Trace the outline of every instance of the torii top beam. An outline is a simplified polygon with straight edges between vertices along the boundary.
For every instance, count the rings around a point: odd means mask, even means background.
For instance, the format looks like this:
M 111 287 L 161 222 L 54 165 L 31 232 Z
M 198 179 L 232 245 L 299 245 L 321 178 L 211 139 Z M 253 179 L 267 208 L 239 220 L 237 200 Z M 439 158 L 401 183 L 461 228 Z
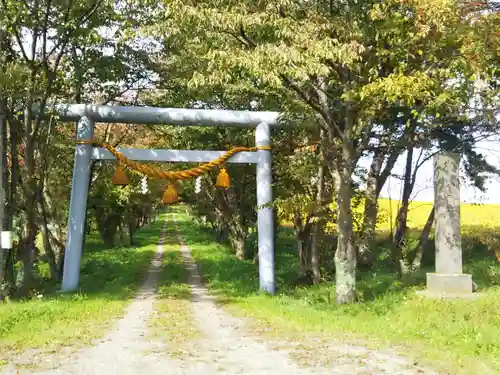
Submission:
M 82 117 L 88 117 L 96 122 L 113 123 L 146 124 L 152 125 L 156 124 L 190 126 L 188 125 L 213 126 L 256 127 L 261 123 L 266 123 L 271 127 L 279 127 L 280 112 L 247 111 L 204 109 L 165 108 L 149 107 L 135 107 L 83 104 L 62 104 L 53 106 L 47 108 L 47 110 L 55 110 L 56 114 L 64 121 L 77 121 Z

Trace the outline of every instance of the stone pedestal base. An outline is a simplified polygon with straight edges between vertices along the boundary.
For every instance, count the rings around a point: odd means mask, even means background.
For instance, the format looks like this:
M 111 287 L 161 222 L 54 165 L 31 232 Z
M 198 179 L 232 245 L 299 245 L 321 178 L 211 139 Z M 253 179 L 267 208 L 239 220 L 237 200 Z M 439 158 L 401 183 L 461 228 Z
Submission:
M 429 292 L 442 293 L 453 293 L 457 294 L 468 293 L 472 293 L 473 289 L 472 276 L 469 274 L 449 274 L 427 273 L 427 289 Z
M 477 293 L 473 293 L 474 290 L 473 285 L 472 276 L 469 274 L 449 274 L 427 273 L 427 289 L 418 293 L 427 297 L 444 298 L 473 298 L 477 297 Z

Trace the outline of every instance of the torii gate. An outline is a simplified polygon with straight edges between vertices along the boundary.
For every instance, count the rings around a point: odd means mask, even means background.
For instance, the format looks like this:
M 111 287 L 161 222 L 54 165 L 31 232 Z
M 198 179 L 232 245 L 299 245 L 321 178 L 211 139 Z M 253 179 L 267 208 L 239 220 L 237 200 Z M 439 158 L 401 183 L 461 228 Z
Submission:
M 89 141 L 93 139 L 94 127 L 95 122 L 141 124 L 148 125 L 213 126 L 252 127 L 256 129 L 255 136 L 255 145 L 261 147 L 271 146 L 270 128 L 279 126 L 278 119 L 280 115 L 278 112 L 267 112 L 220 110 L 114 106 L 80 104 L 58 105 L 53 108 L 62 121 L 77 121 L 76 141 Z M 82 250 L 91 160 L 112 160 L 116 158 L 107 150 L 83 142 L 76 145 L 68 226 L 62 284 L 62 291 L 73 291 L 78 288 Z M 260 290 L 271 294 L 275 294 L 274 247 L 274 224 L 272 205 L 272 192 L 271 151 L 262 149 L 254 152 L 241 152 L 231 157 L 227 163 L 247 163 L 256 164 L 257 203 L 258 217 L 258 245 Z M 225 151 L 173 150 L 134 149 L 117 149 L 130 160 L 169 162 L 187 162 L 198 163 L 211 161 L 222 155 Z

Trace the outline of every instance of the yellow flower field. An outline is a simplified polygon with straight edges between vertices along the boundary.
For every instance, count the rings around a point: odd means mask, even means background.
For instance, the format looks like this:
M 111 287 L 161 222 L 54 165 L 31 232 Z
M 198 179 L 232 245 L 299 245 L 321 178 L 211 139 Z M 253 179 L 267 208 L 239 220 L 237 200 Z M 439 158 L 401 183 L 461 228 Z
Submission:
M 500 227 L 500 205 L 492 204 L 461 204 L 461 213 L 462 227 L 478 227 L 493 228 Z M 410 204 L 409 219 L 408 226 L 414 228 L 420 228 L 424 226 L 432 207 L 432 202 L 423 202 L 415 201 Z M 380 213 L 383 218 L 378 227 L 383 230 L 390 229 L 390 222 L 394 222 L 400 202 L 395 200 L 391 200 L 383 198 L 379 200 Z M 394 219 L 390 220 L 391 216 Z

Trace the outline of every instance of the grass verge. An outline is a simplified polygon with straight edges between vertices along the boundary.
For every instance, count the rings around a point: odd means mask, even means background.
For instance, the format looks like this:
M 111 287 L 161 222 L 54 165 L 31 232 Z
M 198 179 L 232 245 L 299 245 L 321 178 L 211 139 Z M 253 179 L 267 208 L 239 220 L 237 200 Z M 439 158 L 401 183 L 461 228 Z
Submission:
M 358 289 L 365 301 L 347 306 L 335 306 L 335 285 L 326 283 L 317 287 L 291 289 L 286 286 L 293 278 L 298 268 L 294 243 L 289 238 L 279 237 L 276 258 L 279 293 L 274 298 L 257 293 L 258 285 L 257 267 L 249 261 L 237 261 L 227 247 L 216 242 L 212 234 L 192 221 L 186 214 L 179 213 L 178 218 L 181 229 L 202 271 L 208 288 L 234 312 L 251 318 L 267 331 L 280 336 L 317 337 L 340 337 L 349 340 L 361 339 L 372 347 L 399 346 L 403 355 L 430 365 L 444 374 L 462 375 L 479 374 L 497 374 L 500 369 L 500 312 L 500 266 L 494 262 L 479 261 L 467 264 L 466 268 L 474 270 L 475 276 L 484 277 L 487 282 L 479 280 L 479 284 L 486 286 L 481 291 L 482 297 L 475 301 L 437 301 L 416 296 L 415 291 L 423 286 L 405 286 L 391 273 L 369 273 L 359 274 Z
M 159 283 L 158 290 L 158 299 L 155 303 L 155 315 L 149 320 L 150 331 L 153 337 L 160 340 L 167 345 L 166 351 L 170 356 L 179 357 L 186 355 L 187 351 L 187 344 L 192 340 L 198 337 L 199 331 L 193 321 L 190 298 L 191 298 L 190 288 L 187 282 L 188 275 L 183 263 L 180 247 L 175 236 L 172 223 L 170 225 L 165 240 L 165 251 Z
M 0 363 L 5 363 L 11 355 L 29 349 L 48 351 L 54 351 L 63 346 L 76 345 L 80 346 L 87 345 L 103 334 L 114 320 L 122 315 L 124 308 L 129 302 L 149 265 L 150 259 L 154 253 L 163 220 L 157 220 L 156 222 L 139 230 L 135 237 L 136 245 L 128 247 L 107 249 L 100 243 L 97 237 L 90 236 L 86 242 L 82 262 L 80 282 L 80 290 L 73 294 L 49 294 L 27 301 L 12 301 L 0 305 Z

